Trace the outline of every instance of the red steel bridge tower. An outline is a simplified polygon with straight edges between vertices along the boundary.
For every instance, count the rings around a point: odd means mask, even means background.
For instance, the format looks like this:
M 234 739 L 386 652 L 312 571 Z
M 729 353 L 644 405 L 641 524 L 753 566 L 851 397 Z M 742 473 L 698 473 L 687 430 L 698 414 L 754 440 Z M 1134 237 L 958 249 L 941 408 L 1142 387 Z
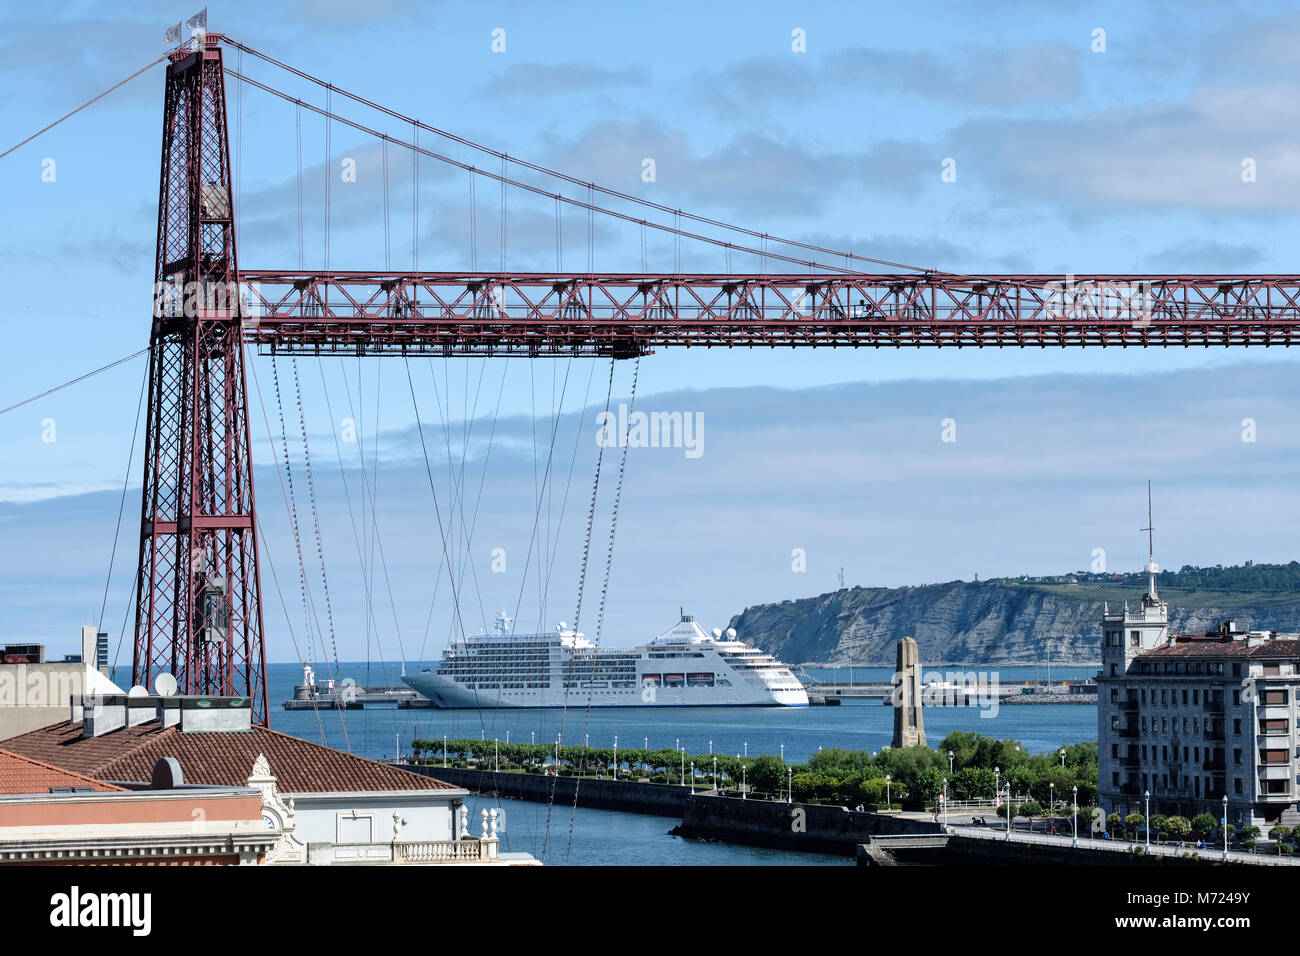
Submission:
M 266 723 L 268 702 L 247 404 L 222 52 L 215 43 L 200 43 L 196 49 L 173 52 L 166 76 L 153 322 L 150 343 L 147 416 L 133 682 L 149 687 L 160 672 L 175 675 L 180 693 L 251 697 L 255 722 Z
M 238 269 L 224 87 L 225 74 L 369 135 L 383 135 L 222 67 L 223 43 L 314 81 L 318 80 L 217 33 L 171 53 L 166 83 L 133 680 L 147 687 L 160 672 L 172 672 L 184 693 L 250 696 L 258 723 L 267 721 L 264 638 L 243 347 L 273 354 L 419 355 L 638 356 L 666 347 L 983 348 L 1290 346 L 1300 344 L 1300 276 L 1190 275 L 960 275 L 935 271 L 868 273 L 776 255 L 801 272 L 746 274 L 525 273 Z M 615 213 L 626 221 L 698 241 L 704 237 Z M 328 86 L 362 105 L 384 108 Z

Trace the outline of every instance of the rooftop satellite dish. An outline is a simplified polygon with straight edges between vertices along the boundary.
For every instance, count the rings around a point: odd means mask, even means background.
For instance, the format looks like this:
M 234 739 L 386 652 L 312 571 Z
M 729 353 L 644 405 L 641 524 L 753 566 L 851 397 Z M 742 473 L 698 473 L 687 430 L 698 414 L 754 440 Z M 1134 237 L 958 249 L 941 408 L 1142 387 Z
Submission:
M 155 680 L 155 688 L 159 696 L 172 696 L 176 694 L 178 687 L 177 679 L 171 673 L 163 672 L 158 675 Z
M 559 624 L 559 629 L 563 631 L 567 629 L 567 625 L 565 621 L 561 621 Z
M 712 634 L 715 639 L 721 638 L 722 634 L 722 630 L 716 627 L 712 629 Z
M 734 628 L 728 628 L 725 633 L 729 640 L 734 640 L 738 634 Z
M 139 685 L 133 685 L 128 692 L 128 697 L 132 698 L 147 697 L 149 696 L 149 692 L 146 687 Z

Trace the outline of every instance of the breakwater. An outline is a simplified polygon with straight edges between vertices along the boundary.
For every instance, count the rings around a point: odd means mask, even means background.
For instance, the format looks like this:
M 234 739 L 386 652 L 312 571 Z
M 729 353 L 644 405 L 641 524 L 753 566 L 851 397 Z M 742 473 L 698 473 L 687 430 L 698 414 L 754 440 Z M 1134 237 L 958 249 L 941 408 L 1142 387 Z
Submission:
M 676 817 L 681 817 L 686 800 L 690 797 L 689 790 L 680 786 L 608 779 L 598 779 L 523 773 L 496 772 L 474 768 L 455 768 L 425 765 L 402 765 L 404 769 L 436 778 L 478 794 L 540 803 L 557 802 L 573 806 L 576 797 L 577 806 Z

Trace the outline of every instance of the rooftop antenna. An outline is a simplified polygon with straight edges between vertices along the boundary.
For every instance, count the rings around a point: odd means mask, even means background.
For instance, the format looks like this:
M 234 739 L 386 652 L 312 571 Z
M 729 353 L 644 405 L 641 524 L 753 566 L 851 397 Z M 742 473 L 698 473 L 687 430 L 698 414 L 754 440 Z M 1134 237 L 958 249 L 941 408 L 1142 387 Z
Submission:
M 1140 530 L 1148 533 L 1149 557 L 1146 569 L 1149 576 L 1149 593 L 1152 601 L 1157 600 L 1155 577 L 1158 567 L 1154 561 L 1153 538 L 1152 501 L 1151 481 L 1148 478 L 1148 526 Z

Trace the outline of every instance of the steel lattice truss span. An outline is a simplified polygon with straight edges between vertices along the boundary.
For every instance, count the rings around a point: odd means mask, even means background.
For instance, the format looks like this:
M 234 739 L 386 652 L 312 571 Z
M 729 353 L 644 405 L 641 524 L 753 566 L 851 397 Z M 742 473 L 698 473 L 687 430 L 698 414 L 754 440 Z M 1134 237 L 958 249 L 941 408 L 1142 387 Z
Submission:
M 267 352 L 582 355 L 630 356 L 670 347 L 885 347 L 1273 346 L 1300 343 L 1300 276 L 1038 275 L 967 276 L 890 274 L 681 275 L 392 273 L 246 270 L 241 271 L 245 340 Z

